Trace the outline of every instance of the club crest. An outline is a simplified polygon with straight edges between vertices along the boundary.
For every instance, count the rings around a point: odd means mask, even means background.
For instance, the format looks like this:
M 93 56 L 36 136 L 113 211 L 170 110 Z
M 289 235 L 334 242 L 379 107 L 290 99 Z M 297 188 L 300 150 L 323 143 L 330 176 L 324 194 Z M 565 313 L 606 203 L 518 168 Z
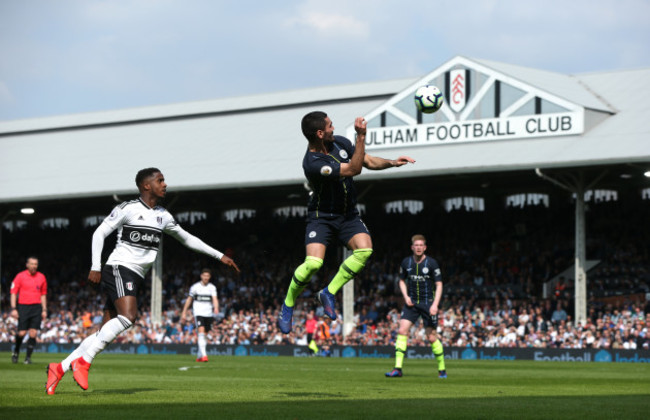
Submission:
M 450 70 L 450 96 L 449 105 L 454 112 L 460 112 L 465 107 L 467 100 L 466 77 L 466 73 L 465 69 Z

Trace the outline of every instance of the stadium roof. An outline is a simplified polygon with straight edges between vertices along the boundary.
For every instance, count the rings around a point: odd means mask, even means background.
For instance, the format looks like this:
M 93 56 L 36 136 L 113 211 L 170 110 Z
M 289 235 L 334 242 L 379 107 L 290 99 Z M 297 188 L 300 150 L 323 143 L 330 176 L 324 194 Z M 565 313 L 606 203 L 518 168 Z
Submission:
M 594 168 L 606 165 L 632 167 L 638 172 L 650 169 L 649 127 L 645 120 L 650 113 L 644 92 L 650 93 L 650 69 L 567 75 L 457 56 L 424 77 L 308 89 L 261 95 L 27 120 L 0 122 L 0 203 L 106 196 L 135 192 L 134 175 L 142 167 L 155 166 L 163 170 L 172 191 L 226 190 L 254 187 L 301 186 L 304 180 L 301 164 L 306 145 L 299 128 L 300 118 L 311 110 L 322 109 L 331 116 L 338 134 L 348 133 L 354 116 L 365 115 L 377 137 L 392 140 L 418 131 L 418 142 L 389 144 L 385 141 L 369 145 L 367 152 L 387 158 L 407 154 L 417 159 L 417 164 L 379 172 L 364 172 L 358 180 L 394 180 L 432 176 L 452 177 L 464 174 L 516 173 L 537 168 Z M 463 106 L 454 108 L 450 102 L 434 115 L 418 115 L 412 101 L 412 94 L 420 84 L 433 83 L 442 87 L 446 98 L 455 98 L 456 80 L 449 79 L 460 73 L 467 84 Z M 557 127 L 568 121 L 565 133 Z M 437 135 L 425 139 L 425 132 Z

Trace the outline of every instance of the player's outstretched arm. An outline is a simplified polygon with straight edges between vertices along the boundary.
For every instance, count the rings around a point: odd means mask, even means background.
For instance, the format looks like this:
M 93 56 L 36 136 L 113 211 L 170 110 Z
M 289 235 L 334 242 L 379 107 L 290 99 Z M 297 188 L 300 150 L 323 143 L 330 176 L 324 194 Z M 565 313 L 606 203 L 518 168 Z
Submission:
M 394 160 L 390 160 L 379 157 L 373 156 L 366 154 L 364 158 L 363 165 L 366 168 L 372 170 L 381 170 L 393 167 L 399 167 L 409 163 L 415 163 L 415 160 L 413 158 L 406 156 L 401 156 Z
M 239 273 L 240 271 L 234 261 L 219 251 L 211 247 L 195 236 L 186 231 L 177 224 L 175 224 L 165 230 L 165 232 L 172 236 L 184 245 L 190 249 L 213 257 L 220 260 L 224 264 L 232 268 Z
M 240 273 L 240 270 L 236 263 L 230 258 L 224 255 L 221 259 L 221 262 L 226 265 L 233 269 L 238 273 Z

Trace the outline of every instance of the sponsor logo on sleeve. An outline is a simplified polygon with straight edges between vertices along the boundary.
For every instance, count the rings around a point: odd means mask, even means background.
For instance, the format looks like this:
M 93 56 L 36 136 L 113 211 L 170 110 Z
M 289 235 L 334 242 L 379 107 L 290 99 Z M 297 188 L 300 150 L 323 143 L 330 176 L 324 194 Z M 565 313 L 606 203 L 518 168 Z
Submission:
M 329 176 L 332 172 L 332 167 L 326 165 L 322 167 L 321 167 L 320 171 L 321 175 L 325 176 Z

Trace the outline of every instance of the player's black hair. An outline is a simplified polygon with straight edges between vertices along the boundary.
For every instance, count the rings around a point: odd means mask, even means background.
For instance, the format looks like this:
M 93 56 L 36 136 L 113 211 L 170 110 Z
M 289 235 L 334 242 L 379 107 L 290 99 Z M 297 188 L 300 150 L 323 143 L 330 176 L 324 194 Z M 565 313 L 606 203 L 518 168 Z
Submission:
M 29 255 L 26 259 L 25 261 L 27 262 L 30 259 L 34 259 L 38 261 L 39 261 L 39 258 L 37 256 L 33 255 Z
M 135 180 L 136 186 L 137 184 L 138 189 L 141 189 L 144 180 L 150 177 L 156 173 L 160 173 L 161 172 L 158 168 L 152 167 L 148 168 L 142 169 L 136 174 Z
M 317 139 L 316 132 L 319 130 L 325 130 L 326 123 L 325 119 L 328 115 L 324 112 L 320 111 L 314 111 L 305 115 L 302 120 L 301 125 L 302 131 L 307 140 L 311 142 Z
M 201 271 L 201 275 L 202 274 L 207 272 L 208 274 L 212 275 L 212 273 L 211 269 L 207 268 L 203 268 Z

